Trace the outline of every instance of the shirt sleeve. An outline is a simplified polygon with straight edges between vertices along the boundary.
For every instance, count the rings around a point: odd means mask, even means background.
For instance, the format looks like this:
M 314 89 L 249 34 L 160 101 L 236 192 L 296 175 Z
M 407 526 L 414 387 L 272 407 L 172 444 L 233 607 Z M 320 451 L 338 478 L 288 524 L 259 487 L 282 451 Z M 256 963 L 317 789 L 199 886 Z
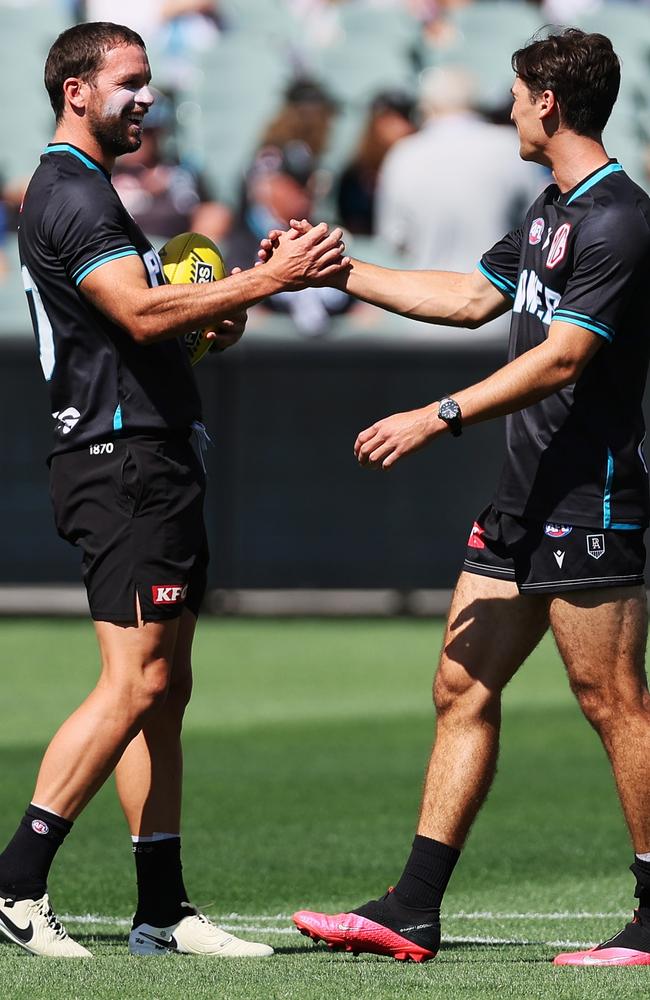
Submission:
M 650 234 L 642 218 L 635 213 L 626 218 L 614 209 L 596 211 L 586 219 L 576 234 L 574 250 L 574 269 L 559 303 L 554 312 L 553 319 L 589 329 L 610 342 L 613 340 L 632 293 L 643 273 L 647 271 L 650 252 Z
M 482 256 L 477 266 L 487 279 L 504 294 L 514 300 L 517 286 L 523 226 L 511 231 Z
M 55 254 L 62 263 L 71 282 L 77 286 L 93 271 L 109 261 L 138 254 L 124 225 L 124 211 L 117 195 L 109 182 L 102 177 L 91 183 L 80 185 L 61 184 L 51 200 L 46 217 L 46 235 Z

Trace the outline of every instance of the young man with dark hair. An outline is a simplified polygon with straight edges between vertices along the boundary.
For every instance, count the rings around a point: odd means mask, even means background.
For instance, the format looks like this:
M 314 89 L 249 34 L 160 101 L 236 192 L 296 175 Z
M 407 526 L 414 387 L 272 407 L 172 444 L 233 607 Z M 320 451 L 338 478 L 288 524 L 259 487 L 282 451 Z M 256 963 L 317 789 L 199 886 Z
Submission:
M 632 923 L 598 948 L 557 956 L 558 965 L 650 965 L 650 703 L 644 666 L 647 625 L 643 532 L 649 517 L 648 475 L 642 451 L 645 430 L 641 405 L 649 358 L 650 199 L 605 152 L 601 134 L 619 90 L 619 63 L 608 38 L 572 29 L 534 42 L 515 53 L 512 118 L 518 130 L 521 158 L 551 167 L 555 180 L 531 206 L 523 225 L 494 244 L 471 274 L 389 271 L 354 259 L 349 273 L 335 281 L 361 299 L 403 315 L 439 324 L 474 328 L 512 309 L 509 362 L 486 380 L 422 408 L 381 419 L 358 435 L 354 450 L 361 465 L 385 469 L 447 432 L 458 438 L 473 423 L 507 414 L 505 463 L 493 503 L 478 516 L 470 534 L 465 563 L 454 594 L 434 690 L 438 729 L 426 777 L 417 834 L 405 868 L 393 891 L 352 911 L 331 916 L 302 910 L 293 917 L 301 932 L 337 947 L 422 961 L 435 957 L 440 941 L 440 903 L 471 827 L 494 778 L 498 749 L 502 690 L 550 626 L 584 715 L 600 736 L 610 760 L 635 852 L 633 865 L 639 906 Z M 262 244 L 261 259 L 272 259 L 278 232 Z M 308 232 L 306 223 L 295 221 L 293 234 Z
M 121 204 L 109 178 L 116 157 L 140 147 L 144 117 L 152 103 L 149 66 L 143 40 L 128 28 L 108 23 L 87 23 L 68 29 L 53 43 L 44 74 L 57 120 L 54 141 L 46 149 L 25 196 L 19 238 L 23 277 L 54 419 L 50 482 L 58 533 L 83 549 L 84 579 L 101 655 L 101 675 L 95 688 L 56 733 L 45 754 L 32 800 L 13 838 L 0 856 L 0 931 L 35 955 L 87 958 L 91 953 L 69 937 L 50 909 L 46 887 L 51 862 L 78 815 L 114 769 L 121 803 L 132 833 L 139 897 L 128 948 L 132 953 L 161 955 L 173 951 L 213 956 L 262 957 L 273 953 L 267 945 L 242 941 L 222 931 L 190 904 L 183 882 L 180 847 L 182 765 L 181 724 L 191 690 L 191 646 L 206 583 L 207 549 L 203 515 L 205 475 L 196 439 L 203 433 L 200 399 L 181 335 L 206 326 L 219 349 L 234 345 L 245 330 L 246 308 L 278 290 L 297 290 L 346 266 L 339 231 L 329 234 L 323 224 L 296 240 L 284 239 L 276 260 L 210 284 L 165 286 L 159 257 Z

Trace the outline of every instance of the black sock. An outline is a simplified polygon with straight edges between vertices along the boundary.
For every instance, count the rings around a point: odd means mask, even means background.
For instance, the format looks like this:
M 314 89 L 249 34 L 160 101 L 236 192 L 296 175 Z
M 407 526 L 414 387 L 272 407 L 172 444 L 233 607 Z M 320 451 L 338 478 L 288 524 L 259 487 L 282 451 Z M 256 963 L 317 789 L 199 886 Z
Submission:
M 147 923 L 159 927 L 167 927 L 180 921 L 183 917 L 188 915 L 188 910 L 180 905 L 189 899 L 183 881 L 180 852 L 181 848 L 180 836 L 158 841 L 133 843 L 133 849 L 136 868 L 138 895 L 138 903 L 133 922 L 134 927 L 141 923 Z
M 460 854 L 460 851 L 428 837 L 415 835 L 410 856 L 400 879 L 395 887 L 395 895 L 402 904 L 419 909 L 438 909 Z
M 639 900 L 639 911 L 643 911 L 642 915 L 650 919 L 650 862 L 642 860 L 636 855 L 634 861 L 630 869 L 637 878 L 637 884 L 635 890 L 635 895 Z
M 17 899 L 38 899 L 45 893 L 49 871 L 57 851 L 72 827 L 72 822 L 37 806 L 30 804 L 14 836 L 0 856 L 0 891 Z

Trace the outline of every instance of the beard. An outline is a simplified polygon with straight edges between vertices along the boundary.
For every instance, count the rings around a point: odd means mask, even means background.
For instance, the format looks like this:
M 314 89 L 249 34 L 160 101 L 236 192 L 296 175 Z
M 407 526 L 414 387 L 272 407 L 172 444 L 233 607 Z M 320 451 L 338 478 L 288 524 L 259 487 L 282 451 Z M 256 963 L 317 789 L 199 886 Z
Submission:
M 88 108 L 88 127 L 90 132 L 102 149 L 105 154 L 115 157 L 133 152 L 140 148 L 142 141 L 142 131 L 137 135 L 130 134 L 130 123 L 127 116 L 129 112 L 125 111 L 120 114 L 100 114 Z

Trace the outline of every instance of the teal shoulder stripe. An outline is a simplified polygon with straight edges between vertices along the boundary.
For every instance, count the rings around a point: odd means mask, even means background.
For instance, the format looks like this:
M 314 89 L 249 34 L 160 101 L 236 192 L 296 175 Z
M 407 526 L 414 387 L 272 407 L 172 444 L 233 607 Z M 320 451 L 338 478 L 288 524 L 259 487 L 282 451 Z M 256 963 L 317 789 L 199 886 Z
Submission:
M 61 143 L 59 144 L 54 144 L 45 148 L 44 153 L 49 154 L 55 152 L 67 152 L 79 159 L 87 167 L 103 175 L 103 174 L 99 167 L 82 153 L 74 147 L 66 143 Z
M 570 316 L 563 316 L 559 310 L 555 310 L 551 319 L 588 329 L 593 332 L 602 337 L 611 343 L 613 340 L 613 335 L 601 328 L 585 320 L 578 319 Z
M 75 283 L 77 287 L 92 271 L 110 261 L 121 258 L 133 255 L 138 255 L 136 249 L 127 250 L 104 257 L 87 266 L 85 270 L 76 278 Z
M 479 261 L 477 265 L 478 270 L 493 284 L 514 299 L 515 285 L 507 279 L 490 271 Z
M 644 530 L 642 525 L 637 524 L 619 523 L 612 523 L 608 526 L 611 530 L 624 531 L 640 530 Z
M 568 206 L 579 197 L 607 176 L 615 172 L 623 171 L 622 165 L 618 163 L 610 163 L 603 168 L 587 180 L 577 189 L 567 201 Z
M 114 431 L 118 431 L 122 430 L 123 425 L 122 421 L 122 417 L 121 404 L 118 404 L 114 413 L 113 423 L 113 427 Z
M 561 306 L 555 311 L 566 316 L 571 316 L 578 319 L 582 319 L 590 322 L 597 326 L 601 327 L 604 331 L 613 335 L 615 331 L 612 327 L 592 317 L 587 314 L 583 314 L 573 310 L 566 309 Z
M 120 253 L 128 250 L 137 252 L 136 248 L 131 244 L 105 251 L 104 251 L 91 257 L 72 272 L 72 278 L 74 279 L 76 275 L 87 267 L 97 262 L 111 254 Z

